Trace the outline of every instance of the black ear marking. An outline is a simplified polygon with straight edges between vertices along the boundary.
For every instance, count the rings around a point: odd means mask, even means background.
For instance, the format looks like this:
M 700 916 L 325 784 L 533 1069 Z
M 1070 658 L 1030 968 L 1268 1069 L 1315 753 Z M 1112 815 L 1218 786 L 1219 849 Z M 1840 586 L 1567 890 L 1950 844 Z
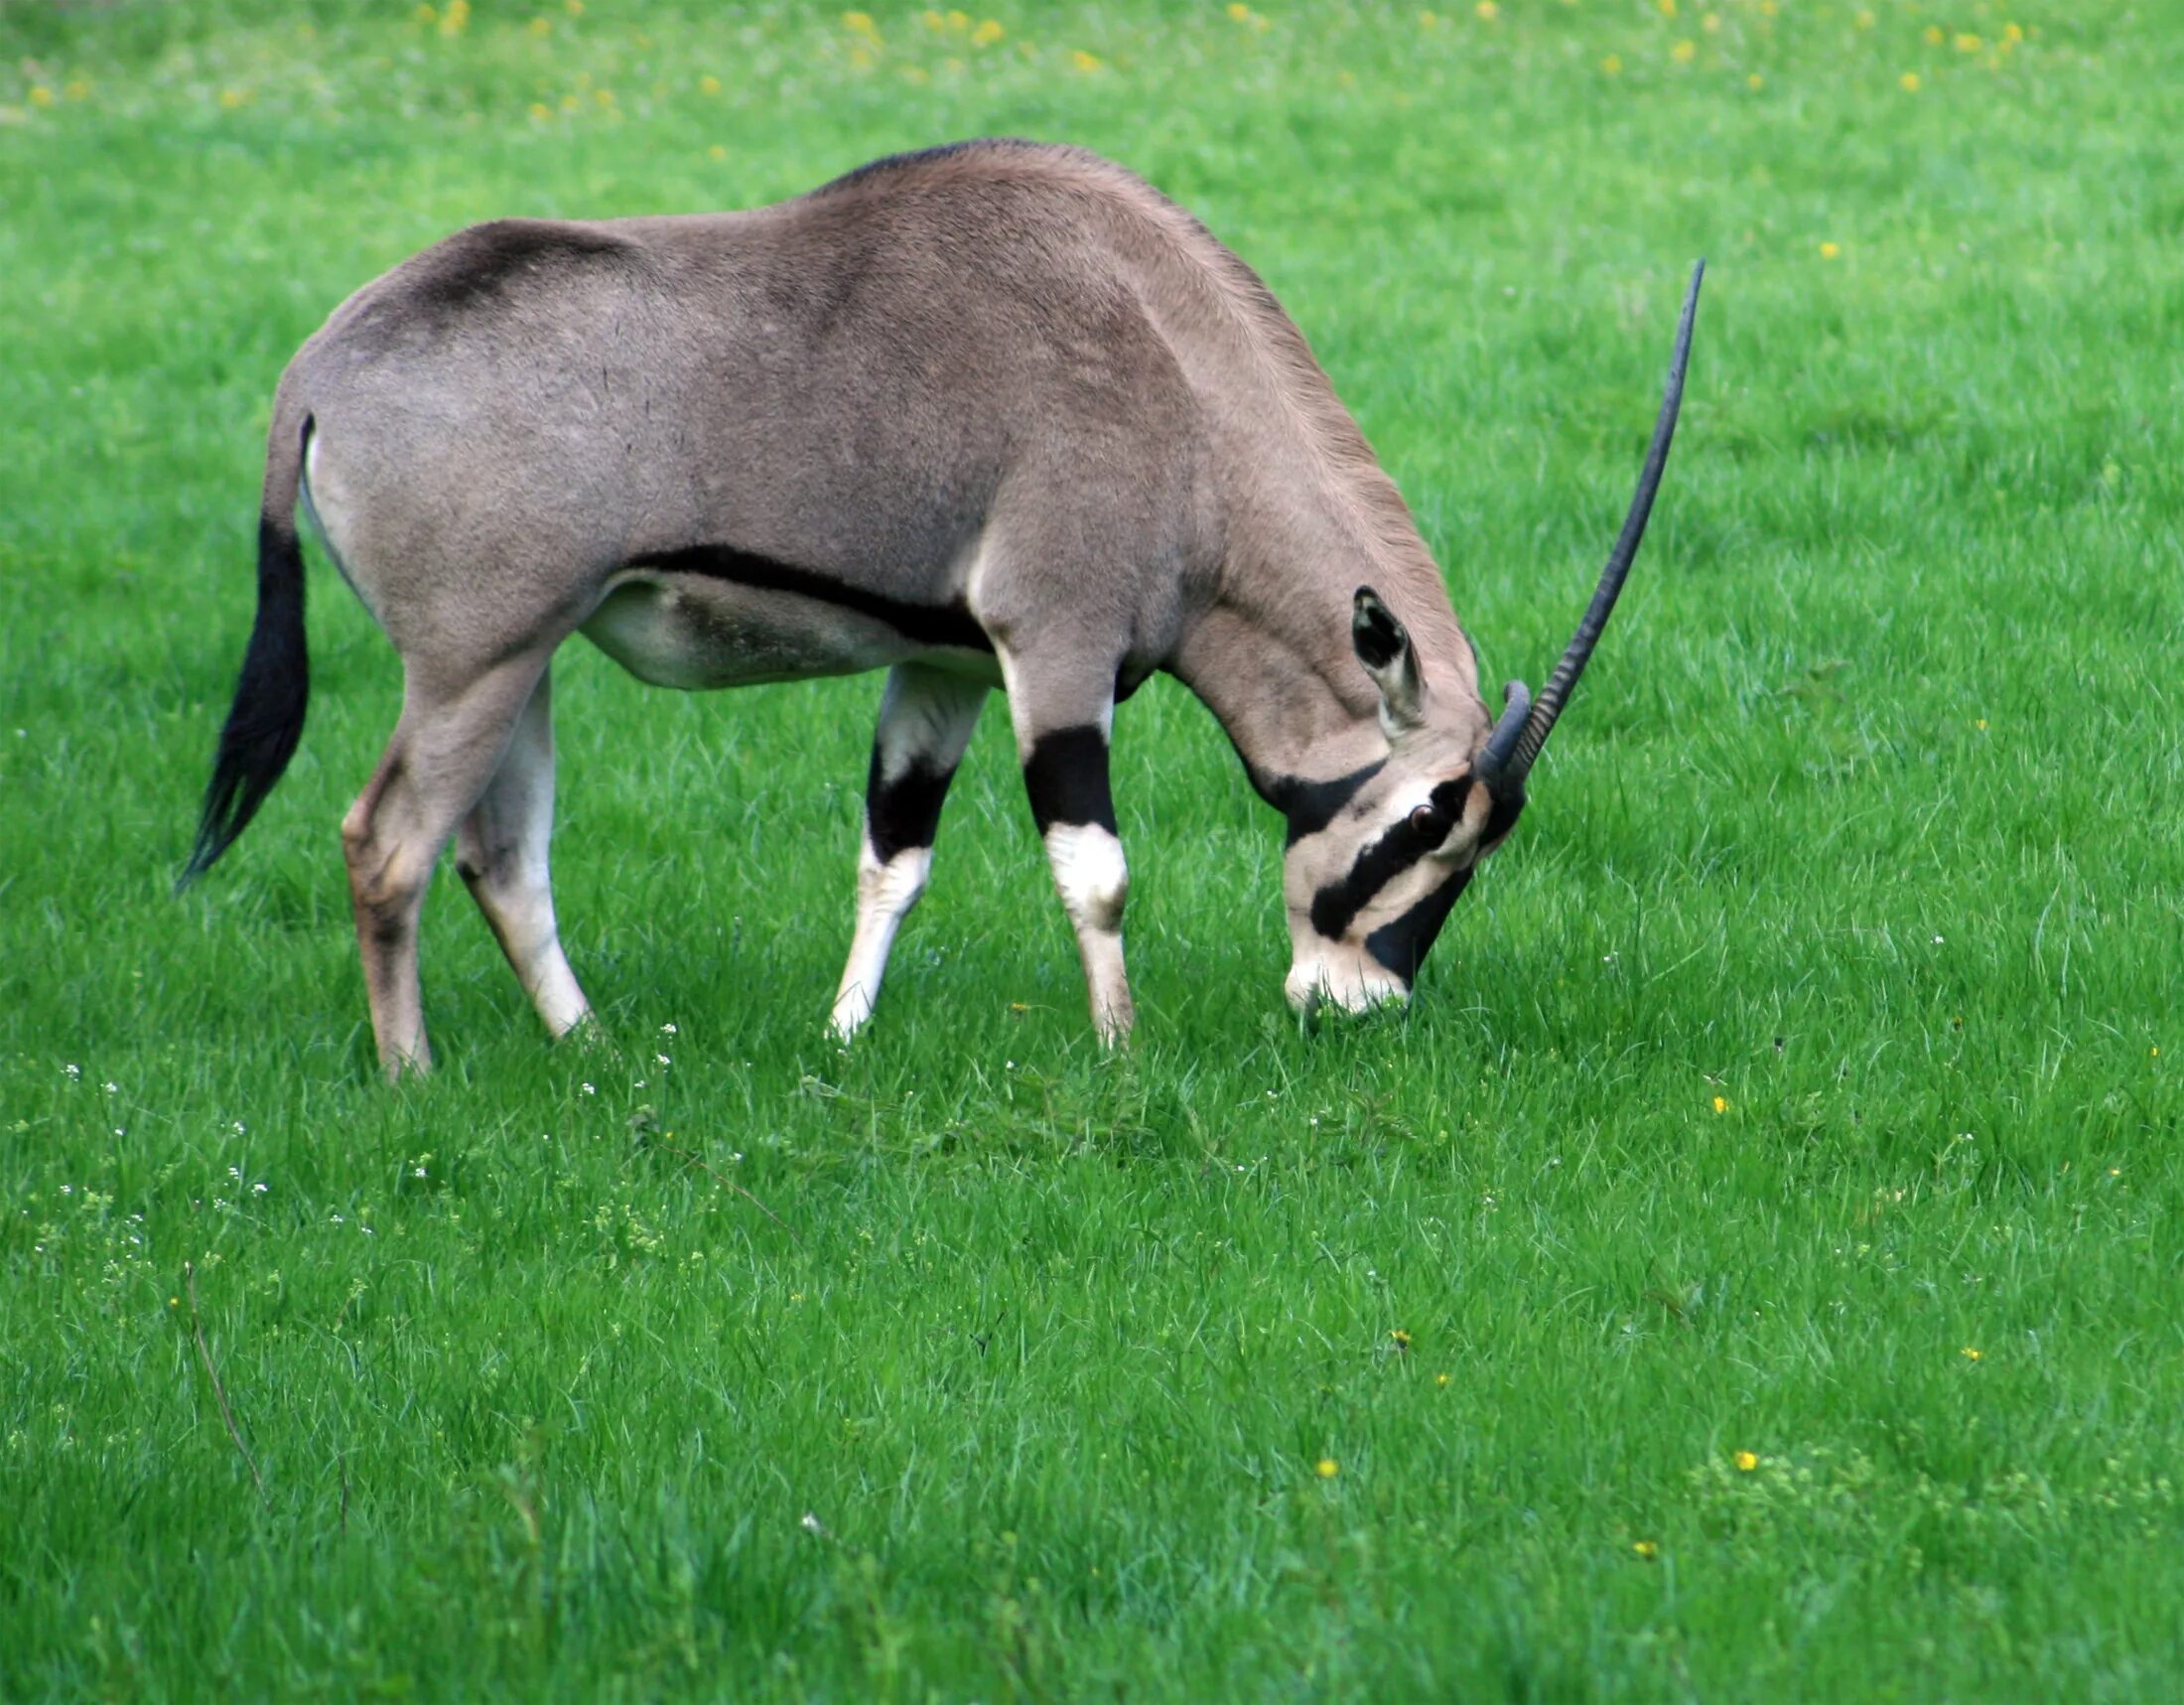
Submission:
M 1353 612 L 1353 644 L 1360 661 L 1371 671 L 1385 670 L 1395 663 L 1410 644 L 1408 632 L 1370 587 L 1359 587 L 1354 595 Z

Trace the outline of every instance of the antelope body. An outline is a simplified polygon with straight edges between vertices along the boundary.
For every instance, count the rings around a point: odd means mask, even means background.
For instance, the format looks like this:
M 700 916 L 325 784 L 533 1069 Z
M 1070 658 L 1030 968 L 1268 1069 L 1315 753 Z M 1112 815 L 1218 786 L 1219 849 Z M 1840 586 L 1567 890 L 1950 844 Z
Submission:
M 452 838 L 460 871 L 553 1034 L 590 1017 L 559 941 L 547 875 L 554 775 L 549 659 L 578 631 L 647 682 L 704 689 L 887 667 L 870 776 L 853 943 L 831 1019 L 845 1037 L 870 1017 L 895 931 L 924 887 L 942 800 L 990 687 L 1005 686 L 1030 803 L 1082 954 L 1095 1024 L 1113 1040 L 1133 1022 L 1120 933 L 1128 880 L 1107 779 L 1113 706 L 1158 668 L 1178 675 L 1222 721 L 1260 793 L 1289 817 L 1290 999 L 1357 1006 L 1406 994 L 1453 900 L 1517 818 L 1527 771 L 1628 571 L 1672 428 L 1698 276 L 1640 497 L 1579 636 L 1536 708 L 1515 683 L 1498 728 L 1439 575 L 1403 502 L 1277 302 L 1198 222 L 1128 172 L 1075 149 L 988 141 L 881 161 L 795 201 L 747 213 L 587 222 L 501 221 L 459 232 L 356 293 L 297 353 L 275 395 L 261 513 L 258 614 L 186 880 L 218 858 L 276 782 L 300 736 L 307 692 L 297 501 L 405 665 L 399 724 L 341 829 L 378 1052 L 389 1074 L 430 1065 L 417 968 L 417 924 L 429 873 Z

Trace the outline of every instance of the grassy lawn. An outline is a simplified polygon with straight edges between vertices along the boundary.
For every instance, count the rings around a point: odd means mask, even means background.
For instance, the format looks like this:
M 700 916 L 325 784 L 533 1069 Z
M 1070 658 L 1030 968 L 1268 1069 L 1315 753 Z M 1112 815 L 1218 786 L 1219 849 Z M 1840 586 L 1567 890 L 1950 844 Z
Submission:
M 13 1697 L 2175 1700 L 2184 1681 L 2184 1208 L 2179 628 L 2184 619 L 2184 206 L 2174 127 L 2184 6 L 1677 0 L 1417 7 L 1027 6 L 962 15 L 754 6 L 16 4 L 0 14 L 0 1692 Z M 561 918 L 608 1040 L 552 1050 L 451 870 L 426 909 L 425 992 L 442 1073 L 392 1091 L 376 1079 L 335 827 L 393 724 L 399 671 L 377 630 L 314 553 L 312 725 L 289 779 L 224 866 L 171 898 L 249 621 L 263 419 L 281 364 L 346 292 L 455 226 L 497 214 L 604 215 L 761 204 L 885 152 L 985 132 L 1080 141 L 1130 164 L 1202 215 L 1283 297 L 1417 511 L 1492 678 L 1541 675 L 1576 617 L 1636 472 L 1688 264 L 1710 263 L 1679 449 L 1629 597 L 1539 774 L 1522 829 L 1459 908 L 1408 1013 L 1302 1033 L 1282 1004 L 1281 832 L 1202 709 L 1158 680 L 1117 719 L 1116 791 L 1132 864 L 1137 1046 L 1102 1057 L 998 708 L 989 706 L 874 1027 L 847 1052 L 821 1035 L 849 928 L 860 794 L 879 677 L 692 698 L 643 689 L 579 641 L 559 665 Z

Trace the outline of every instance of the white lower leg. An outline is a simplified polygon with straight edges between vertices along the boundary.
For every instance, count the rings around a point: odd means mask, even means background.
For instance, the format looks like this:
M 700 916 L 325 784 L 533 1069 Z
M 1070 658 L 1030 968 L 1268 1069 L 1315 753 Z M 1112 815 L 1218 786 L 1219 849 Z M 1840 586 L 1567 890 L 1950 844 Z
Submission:
M 857 918 L 850 952 L 833 1007 L 831 1029 L 846 1041 L 871 1018 L 896 932 L 926 887 L 932 856 L 931 847 L 906 847 L 886 863 L 878 859 L 868 837 L 862 849 L 859 872 Z
M 1103 1040 L 1112 1044 L 1125 1039 L 1134 1023 L 1134 1009 L 1126 974 L 1121 926 L 1128 893 L 1128 870 L 1121 843 L 1115 834 L 1098 824 L 1055 824 L 1046 831 L 1044 840 L 1055 884 L 1075 930 L 1086 975 L 1093 1020 Z

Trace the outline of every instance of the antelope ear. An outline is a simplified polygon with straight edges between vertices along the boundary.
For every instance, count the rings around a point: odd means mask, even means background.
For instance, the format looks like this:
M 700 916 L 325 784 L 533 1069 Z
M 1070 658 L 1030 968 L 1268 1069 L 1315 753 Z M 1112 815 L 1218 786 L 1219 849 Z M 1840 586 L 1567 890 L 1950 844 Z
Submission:
M 1354 595 L 1352 640 L 1359 660 L 1380 691 L 1382 698 L 1381 721 L 1390 738 L 1419 726 L 1423 720 L 1423 682 L 1414 647 L 1406 629 L 1370 587 L 1359 587 Z

